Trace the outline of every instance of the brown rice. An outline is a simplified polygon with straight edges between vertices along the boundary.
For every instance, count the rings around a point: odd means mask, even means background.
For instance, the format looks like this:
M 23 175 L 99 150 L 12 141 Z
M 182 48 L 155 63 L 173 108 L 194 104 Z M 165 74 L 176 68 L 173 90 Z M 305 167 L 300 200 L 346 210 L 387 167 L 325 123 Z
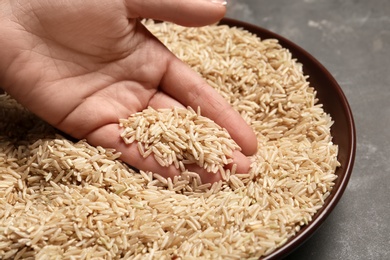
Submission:
M 165 180 L 159 173 L 143 172 L 137 173 L 118 159 L 120 155 L 113 150 L 91 146 L 83 140 L 75 142 L 66 138 L 22 108 L 5 94 L 0 96 L 0 253 L 3 259 L 194 259 L 253 259 L 269 254 L 282 245 L 308 223 L 330 193 L 337 177 L 334 173 L 337 166 L 337 146 L 333 144 L 330 132 L 332 121 L 318 102 L 315 91 L 309 84 L 300 64 L 274 39 L 263 40 L 242 29 L 216 25 L 199 28 L 185 28 L 167 23 L 155 24 L 150 21 L 144 21 L 148 28 L 181 59 L 204 77 L 242 116 L 257 134 L 259 148 L 254 157 L 250 173 L 241 175 L 226 170 L 224 183 L 202 184 L 198 175 L 184 170 L 181 176 Z M 164 152 L 181 150 L 181 146 L 165 146 L 157 148 Z M 135 136 L 142 139 L 143 131 L 135 129 Z M 139 146 L 140 153 L 156 152 Z
M 146 157 L 153 153 L 155 160 L 162 166 L 175 165 L 176 169 L 186 170 L 185 164 L 196 164 L 210 172 L 215 173 L 220 170 L 223 171 L 223 167 L 232 162 L 233 151 L 241 149 L 230 136 L 228 132 L 206 117 L 201 116 L 200 109 L 196 113 L 192 108 L 188 107 L 187 109 L 174 107 L 169 109 L 162 109 L 156 110 L 150 107 L 132 115 L 127 119 L 120 119 L 120 126 L 124 129 L 121 135 L 126 144 L 130 144 L 137 140 L 137 146 L 140 154 Z M 182 161 L 183 166 L 180 166 Z

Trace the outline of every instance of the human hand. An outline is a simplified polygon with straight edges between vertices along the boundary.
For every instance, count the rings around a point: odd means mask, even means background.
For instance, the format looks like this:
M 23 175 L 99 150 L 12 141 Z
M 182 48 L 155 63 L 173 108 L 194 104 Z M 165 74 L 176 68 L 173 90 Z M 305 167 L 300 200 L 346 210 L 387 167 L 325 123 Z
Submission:
M 227 102 L 196 73 L 178 59 L 147 31 L 138 18 L 150 18 L 178 23 L 187 26 L 200 26 L 218 21 L 225 14 L 225 8 L 222 4 L 204 0 L 191 1 L 171 0 L 159 1 L 147 0 L 108 1 L 100 0 L 90 1 L 64 0 L 60 1 L 38 0 L 18 0 L 8 1 L 0 0 L 0 31 L 2 36 L 0 40 L 0 84 L 7 92 L 31 111 L 52 125 L 78 139 L 84 138 L 93 145 L 113 148 L 122 153 L 121 159 L 139 169 L 162 173 L 166 177 L 171 177 L 180 173 L 172 166 L 163 168 L 150 156 L 144 159 L 138 152 L 136 144 L 126 145 L 120 137 L 119 118 L 125 118 L 150 106 L 156 108 L 179 106 L 201 107 L 202 113 L 226 129 L 241 148 L 243 152 L 235 151 L 233 160 L 238 166 L 238 172 L 247 172 L 250 162 L 246 155 L 254 154 L 258 145 L 254 133 L 237 112 L 232 109 Z M 213 182 L 220 179 L 220 175 L 208 174 L 197 166 L 191 166 L 191 170 L 198 172 L 204 182 Z

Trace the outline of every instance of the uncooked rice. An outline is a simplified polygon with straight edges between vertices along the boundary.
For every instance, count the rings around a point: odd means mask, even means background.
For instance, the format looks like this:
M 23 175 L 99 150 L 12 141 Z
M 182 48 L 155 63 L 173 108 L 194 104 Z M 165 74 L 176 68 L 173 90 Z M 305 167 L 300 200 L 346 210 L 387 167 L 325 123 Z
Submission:
M 153 153 L 156 160 L 161 166 L 165 167 L 173 165 L 182 171 L 186 171 L 185 165 L 190 164 L 196 164 L 204 169 L 208 172 L 215 173 L 217 172 L 228 164 L 233 162 L 232 158 L 234 150 L 242 150 L 230 136 L 226 129 L 222 128 L 213 121 L 201 115 L 199 107 L 196 112 L 190 107 L 186 108 L 154 109 L 150 107 L 146 109 L 132 115 L 126 119 L 120 119 L 120 127 L 124 128 L 121 136 L 126 143 L 130 144 L 136 141 L 140 154 L 145 158 Z
M 151 20 L 143 22 L 176 55 L 204 77 L 241 115 L 257 134 L 258 150 L 252 158 L 253 163 L 249 174 L 237 174 L 227 170 L 223 181 L 212 184 L 202 184 L 197 174 L 187 171 L 172 179 L 164 179 L 159 173 L 137 172 L 119 160 L 120 154 L 111 149 L 90 146 L 85 140 L 76 141 L 69 139 L 31 114 L 6 95 L 0 95 L 0 259 L 239 259 L 254 259 L 269 254 L 281 246 L 312 220 L 312 216 L 321 208 L 334 185 L 338 149 L 332 142 L 330 131 L 332 120 L 323 110 L 316 97 L 316 93 L 303 74 L 301 64 L 292 57 L 290 52 L 273 39 L 262 40 L 243 29 L 216 25 L 199 28 L 186 28 L 167 23 L 154 24 Z

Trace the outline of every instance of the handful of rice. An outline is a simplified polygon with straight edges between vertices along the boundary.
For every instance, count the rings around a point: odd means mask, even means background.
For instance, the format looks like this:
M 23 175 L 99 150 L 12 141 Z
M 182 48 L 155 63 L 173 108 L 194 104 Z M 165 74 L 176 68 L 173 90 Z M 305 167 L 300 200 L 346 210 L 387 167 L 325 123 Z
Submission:
M 314 88 L 310 86 L 300 64 L 274 39 L 262 39 L 242 29 L 216 25 L 199 28 L 186 28 L 167 23 L 156 24 L 145 20 L 146 26 L 176 55 L 204 77 L 241 115 L 257 134 L 259 150 L 252 158 L 253 163 L 249 174 L 236 174 L 227 170 L 223 181 L 211 185 L 201 184 L 193 173 L 187 171 L 173 179 L 164 179 L 158 173 L 135 171 L 118 159 L 120 155 L 111 149 L 90 146 L 84 139 L 76 142 L 68 139 L 21 107 L 6 95 L 0 95 L 0 255 L 4 259 L 85 259 L 253 259 L 270 254 L 296 234 L 302 226 L 307 225 L 332 191 L 336 175 L 338 146 L 333 144 L 330 129 L 333 121 L 318 102 Z M 237 147 L 222 130 L 211 125 L 215 135 L 223 138 L 226 147 L 218 149 L 213 141 L 206 143 L 207 138 L 195 124 L 191 127 L 179 127 L 180 122 L 203 120 L 198 113 L 176 111 L 180 119 L 176 122 L 174 110 L 159 111 L 155 121 L 151 119 L 155 111 L 148 110 L 121 122 L 125 129 L 123 136 L 127 142 L 138 140 L 141 154 L 154 153 L 164 164 L 179 161 L 201 161 L 203 148 L 203 166 L 213 171 L 228 162 L 231 151 Z M 164 135 L 159 129 L 178 123 L 178 128 Z
M 210 172 L 215 173 L 219 170 L 224 171 L 223 167 L 228 164 L 234 162 L 231 158 L 234 150 L 240 150 L 240 148 L 230 136 L 228 132 L 211 120 L 200 115 L 200 109 L 196 112 L 188 106 L 188 110 L 183 108 L 161 109 L 157 111 L 150 107 L 141 112 L 134 114 L 127 119 L 120 119 L 120 126 L 124 128 L 121 136 L 127 144 L 137 141 L 138 149 L 141 155 L 146 157 L 153 153 L 156 160 L 161 166 L 168 166 L 172 164 L 183 172 L 186 171 L 185 164 L 196 164 Z

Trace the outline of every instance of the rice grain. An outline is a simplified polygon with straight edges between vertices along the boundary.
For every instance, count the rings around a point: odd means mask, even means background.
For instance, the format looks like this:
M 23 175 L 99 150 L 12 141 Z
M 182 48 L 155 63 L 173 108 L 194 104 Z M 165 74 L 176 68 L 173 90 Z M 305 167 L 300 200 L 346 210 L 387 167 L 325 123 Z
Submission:
M 180 176 L 165 180 L 160 173 L 136 171 L 119 160 L 120 154 L 113 150 L 89 145 L 85 140 L 76 141 L 68 139 L 23 108 L 7 95 L 0 95 L 0 214 L 0 255 L 5 259 L 46 259 L 49 254 L 54 259 L 240 259 L 255 259 L 273 252 L 312 220 L 312 216 L 320 209 L 331 192 L 337 177 L 334 173 L 339 164 L 337 160 L 338 147 L 332 141 L 330 130 L 333 121 L 323 110 L 298 61 L 274 39 L 263 40 L 242 29 L 215 25 L 197 28 L 186 28 L 168 23 L 143 22 L 170 50 L 198 73 L 230 103 L 253 129 L 256 134 L 259 149 L 252 159 L 251 171 L 246 174 L 237 174 L 235 165 L 230 169 L 226 168 L 234 150 L 239 149 L 227 132 L 208 119 L 203 117 L 199 108 L 171 108 L 159 111 L 149 108 L 121 121 L 123 131 L 121 136 L 126 144 L 137 142 L 138 152 L 146 158 L 152 154 L 163 165 L 173 165 L 182 172 Z M 219 170 L 224 180 L 211 185 L 202 183 L 198 174 L 188 171 L 186 163 L 197 163 L 212 173 Z

